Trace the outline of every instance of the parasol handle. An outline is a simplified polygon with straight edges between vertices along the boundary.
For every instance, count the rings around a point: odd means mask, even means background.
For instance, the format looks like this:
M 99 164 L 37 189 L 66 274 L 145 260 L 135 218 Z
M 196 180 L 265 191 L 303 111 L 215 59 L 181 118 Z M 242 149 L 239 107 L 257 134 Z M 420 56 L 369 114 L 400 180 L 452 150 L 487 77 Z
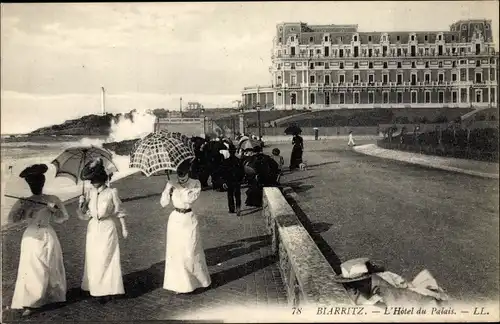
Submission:
M 49 203 L 34 200 L 27 198 L 18 197 L 6 194 L 4 194 L 5 197 L 17 199 L 25 201 L 33 202 L 34 203 L 43 205 L 47 206 L 48 204 Z M 54 208 L 58 209 L 59 207 L 56 205 Z

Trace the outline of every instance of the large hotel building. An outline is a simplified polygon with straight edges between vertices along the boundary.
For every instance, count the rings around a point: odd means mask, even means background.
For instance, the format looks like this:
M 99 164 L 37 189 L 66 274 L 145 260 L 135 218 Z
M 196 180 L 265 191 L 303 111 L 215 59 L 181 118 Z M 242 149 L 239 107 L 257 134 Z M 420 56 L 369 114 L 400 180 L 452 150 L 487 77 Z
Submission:
M 293 109 L 390 108 L 488 107 L 497 105 L 498 53 L 494 49 L 491 20 L 461 20 L 451 25 L 449 31 L 401 32 L 358 32 L 358 25 L 309 25 L 303 22 L 277 24 L 272 53 L 272 85 L 248 87 L 242 91 L 242 103 L 244 107 L 255 108 L 258 102 L 261 108 Z

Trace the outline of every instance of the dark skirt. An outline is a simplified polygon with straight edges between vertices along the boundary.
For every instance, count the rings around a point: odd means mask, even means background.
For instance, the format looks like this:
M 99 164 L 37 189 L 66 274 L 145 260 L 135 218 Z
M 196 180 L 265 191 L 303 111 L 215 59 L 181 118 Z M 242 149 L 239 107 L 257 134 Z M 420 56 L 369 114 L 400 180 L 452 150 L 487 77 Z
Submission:
M 246 206 L 257 207 L 262 207 L 263 191 L 263 187 L 257 183 L 252 183 L 246 191 L 246 195 L 247 197 L 245 203 Z
M 303 162 L 302 158 L 303 152 L 302 148 L 299 146 L 295 145 L 292 150 L 291 154 L 290 163 L 290 170 L 292 170 L 300 167 L 298 166 Z

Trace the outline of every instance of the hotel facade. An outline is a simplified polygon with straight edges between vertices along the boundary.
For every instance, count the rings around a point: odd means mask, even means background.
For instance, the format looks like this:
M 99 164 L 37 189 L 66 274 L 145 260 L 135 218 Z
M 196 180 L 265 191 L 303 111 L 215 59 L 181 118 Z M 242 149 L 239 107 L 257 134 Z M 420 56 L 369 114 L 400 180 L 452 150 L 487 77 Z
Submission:
M 331 109 L 354 108 L 447 108 L 495 107 L 497 103 L 498 57 L 492 38 L 491 20 L 460 20 L 451 25 L 449 31 L 421 32 L 358 32 L 358 25 L 309 25 L 305 23 L 282 23 L 277 25 L 272 51 L 271 85 L 247 87 L 242 91 L 242 105 L 248 109 L 253 109 L 258 105 L 263 109 Z

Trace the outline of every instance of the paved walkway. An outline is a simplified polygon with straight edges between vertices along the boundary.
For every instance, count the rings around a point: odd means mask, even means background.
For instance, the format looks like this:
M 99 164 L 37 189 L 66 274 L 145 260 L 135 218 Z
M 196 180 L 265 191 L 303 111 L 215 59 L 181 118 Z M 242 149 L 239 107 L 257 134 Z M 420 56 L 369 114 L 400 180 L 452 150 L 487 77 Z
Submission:
M 68 205 L 72 219 L 64 224 L 55 226 L 63 249 L 69 291 L 67 303 L 46 310 L 27 318 L 20 318 L 18 311 L 6 310 L 6 306 L 10 306 L 16 278 L 20 243 L 24 227 L 15 227 L 2 232 L 3 254 L 2 274 L 3 322 L 17 320 L 41 321 L 110 320 L 120 321 L 177 319 L 195 316 L 195 311 L 205 311 L 222 306 L 273 306 L 286 304 L 286 297 L 276 261 L 270 252 L 270 236 L 266 234 L 264 221 L 259 210 L 244 209 L 240 218 L 227 213 L 225 193 L 205 191 L 193 207 L 199 216 L 206 255 L 213 284 L 209 289 L 198 293 L 177 295 L 162 289 L 166 238 L 166 226 L 171 207 L 162 210 L 159 201 L 166 179 L 161 176 L 148 178 L 135 174 L 115 183 L 128 213 L 129 238 L 120 240 L 122 269 L 124 273 L 126 296 L 102 306 L 91 300 L 78 297 L 80 282 L 83 269 L 86 223 L 77 219 L 75 215 L 75 202 Z
M 386 149 L 379 147 L 375 144 L 366 144 L 368 145 L 355 146 L 353 149 L 358 152 L 368 155 L 405 162 L 449 171 L 462 173 L 477 176 L 498 179 L 499 177 L 499 164 L 495 163 L 472 160 L 447 157 L 442 157 L 415 153 L 388 149 Z

